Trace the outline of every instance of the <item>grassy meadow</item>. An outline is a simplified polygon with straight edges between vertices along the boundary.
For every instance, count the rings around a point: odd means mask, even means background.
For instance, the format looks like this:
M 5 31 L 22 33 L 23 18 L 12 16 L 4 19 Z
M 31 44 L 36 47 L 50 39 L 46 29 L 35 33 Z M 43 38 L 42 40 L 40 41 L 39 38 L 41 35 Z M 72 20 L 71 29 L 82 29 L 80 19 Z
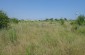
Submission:
M 83 26 L 79 26 L 77 30 L 73 31 L 72 32 L 72 27 L 73 27 L 70 23 L 70 21 L 65 21 L 65 22 L 62 26 L 59 21 L 52 21 L 54 22 L 46 21 L 22 21 L 17 24 L 13 23 L 10 23 L 11 26 L 10 29 L 0 29 L 0 55 L 85 55 L 85 25 Z

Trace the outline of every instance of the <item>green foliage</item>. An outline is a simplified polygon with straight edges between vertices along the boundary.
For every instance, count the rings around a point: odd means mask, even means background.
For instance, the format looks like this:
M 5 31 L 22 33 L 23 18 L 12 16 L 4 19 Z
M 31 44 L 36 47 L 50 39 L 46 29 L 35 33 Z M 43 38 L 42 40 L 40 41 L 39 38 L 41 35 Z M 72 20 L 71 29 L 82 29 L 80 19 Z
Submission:
M 17 23 L 20 21 L 16 18 L 12 18 L 11 17 L 10 22 Z
M 61 26 L 62 25 L 64 24 L 64 20 L 62 19 L 60 19 Z
M 48 21 L 50 19 L 47 18 L 43 21 Z
M 67 18 L 64 18 L 65 21 L 67 21 Z
M 77 30 L 78 28 L 79 27 L 75 24 L 76 25 L 72 25 L 71 31 L 73 32 Z
M 71 21 L 70 25 L 71 23 L 71 31 L 73 32 L 77 30 L 78 28 L 78 26 L 75 20 Z
M 53 18 L 48 19 L 51 21 L 53 21 Z
M 53 18 L 49 18 L 51 19 L 47 18 L 43 21 L 54 21 Z
M 8 27 L 9 19 L 7 15 L 5 15 L 7 14 L 2 11 L 0 11 L 0 29 L 3 28 L 7 28 Z
M 76 20 L 74 20 L 70 23 L 72 26 L 71 30 L 74 31 L 78 29 L 80 25 L 84 25 L 85 23 L 85 16 L 83 15 L 79 15 Z M 80 32 L 81 32 L 81 31 L 80 30 Z
M 37 20 L 40 21 L 42 20 Z
M 79 15 L 77 18 L 76 23 L 79 25 L 83 25 L 85 22 L 85 16 L 83 15 Z
M 58 21 L 57 17 L 55 20 L 56 21 Z
M 75 21 L 71 21 L 70 24 L 72 25 L 76 25 L 76 22 Z

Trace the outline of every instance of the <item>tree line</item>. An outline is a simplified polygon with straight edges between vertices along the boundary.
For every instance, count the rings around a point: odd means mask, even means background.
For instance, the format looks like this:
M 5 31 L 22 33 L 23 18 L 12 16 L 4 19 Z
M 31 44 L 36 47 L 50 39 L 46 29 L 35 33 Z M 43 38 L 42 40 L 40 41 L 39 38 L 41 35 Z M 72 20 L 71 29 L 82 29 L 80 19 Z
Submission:
M 4 11 L 0 10 L 0 29 L 5 28 L 7 28 L 8 27 L 10 22 L 13 23 L 19 23 L 17 22 L 21 21 L 16 18 L 12 18 L 8 17 L 6 13 Z M 84 15 L 79 15 L 75 20 L 71 20 L 73 21 L 69 24 L 74 25 L 85 25 L 85 16 Z M 67 18 L 61 18 L 59 19 L 55 18 L 57 19 L 51 18 L 50 19 L 40 20 L 38 21 L 52 21 L 50 22 L 55 21 L 60 21 L 61 25 L 63 25 L 65 20 L 66 22 L 67 20 Z

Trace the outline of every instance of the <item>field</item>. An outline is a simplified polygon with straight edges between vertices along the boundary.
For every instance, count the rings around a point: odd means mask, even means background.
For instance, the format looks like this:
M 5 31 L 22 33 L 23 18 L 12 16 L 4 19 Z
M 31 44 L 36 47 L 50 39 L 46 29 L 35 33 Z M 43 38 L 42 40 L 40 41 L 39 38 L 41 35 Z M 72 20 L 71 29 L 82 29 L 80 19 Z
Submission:
M 72 25 L 70 25 L 70 21 L 65 21 L 65 24 L 63 25 L 60 24 L 60 22 L 54 21 L 53 22 L 47 21 L 22 21 L 17 24 L 12 23 L 9 25 L 11 25 L 10 29 L 1 29 L 0 32 L 0 55 L 85 55 L 85 26 L 79 26 L 77 30 L 73 31 L 72 30 Z

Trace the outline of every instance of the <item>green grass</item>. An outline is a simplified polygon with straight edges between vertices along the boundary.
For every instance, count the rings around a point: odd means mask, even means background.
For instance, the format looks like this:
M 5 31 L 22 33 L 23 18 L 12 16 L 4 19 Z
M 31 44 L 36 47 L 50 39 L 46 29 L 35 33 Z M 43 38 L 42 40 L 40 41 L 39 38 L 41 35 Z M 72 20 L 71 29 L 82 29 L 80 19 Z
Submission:
M 7 30 L 0 30 L 0 55 L 85 55 L 85 26 L 80 26 L 75 32 L 71 31 L 72 26 L 71 26 L 69 22 L 66 21 L 64 24 L 65 25 L 62 25 L 58 22 L 56 21 L 55 23 L 55 21 L 50 23 L 49 21 L 45 22 L 45 21 L 40 22 L 42 21 L 32 21 L 34 22 L 28 21 L 24 22 L 24 21 L 22 22 L 17 23 L 19 24 L 15 24 L 11 23 L 11 28 Z

